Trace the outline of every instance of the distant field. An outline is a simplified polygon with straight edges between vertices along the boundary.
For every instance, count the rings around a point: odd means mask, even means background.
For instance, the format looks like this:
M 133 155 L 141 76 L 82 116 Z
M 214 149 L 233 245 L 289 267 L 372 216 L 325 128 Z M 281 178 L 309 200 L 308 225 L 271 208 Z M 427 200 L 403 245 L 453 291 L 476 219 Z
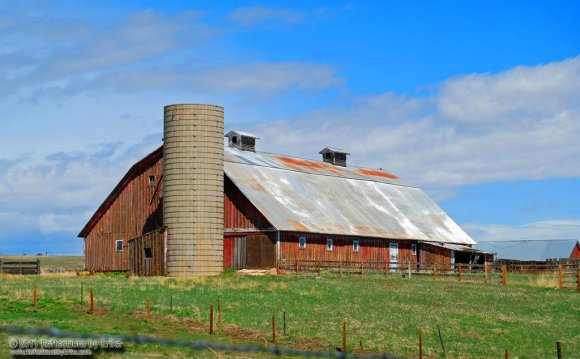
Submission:
M 487 284 L 476 278 L 459 283 L 453 278 L 438 278 L 434 283 L 430 276 L 417 276 L 409 280 L 395 275 L 387 277 L 379 276 L 339 278 L 331 275 L 296 277 L 292 275 L 256 277 L 227 273 L 217 277 L 203 279 L 151 278 L 126 278 L 120 275 L 83 277 L 71 276 L 2 276 L 0 282 L 0 325 L 54 326 L 65 330 L 84 333 L 141 334 L 159 337 L 192 340 L 209 340 L 225 343 L 270 345 L 271 316 L 276 314 L 280 347 L 332 351 L 341 346 L 341 323 L 346 319 L 349 333 L 348 346 L 350 352 L 379 353 L 384 352 L 407 357 L 416 357 L 419 330 L 423 333 L 425 358 L 441 358 L 442 354 L 437 329 L 440 325 L 448 358 L 503 358 L 504 348 L 510 348 L 510 358 L 555 358 L 556 340 L 562 343 L 564 358 L 577 358 L 580 351 L 580 292 L 541 287 L 554 284 L 552 278 L 510 275 L 509 286 L 503 287 L 496 282 Z M 150 345 L 128 345 L 125 354 L 107 354 L 102 357 L 138 358 L 143 357 L 173 357 L 269 358 L 266 354 L 248 354 L 200 352 Z M 218 294 L 222 299 L 224 325 L 212 336 L 207 334 L 210 303 L 217 306 Z M 95 288 L 97 314 L 86 314 L 89 287 Z M 151 297 L 153 322 L 149 324 L 145 321 L 146 297 Z M 38 285 L 40 296 L 38 312 L 31 308 L 34 285 Z M 287 313 L 288 331 L 286 337 L 281 335 L 283 310 Z M 8 345 L 0 345 L 0 358 L 8 355 Z M 79 305 L 81 282 L 84 286 L 84 305 Z M 6 342 L 7 335 L 0 335 L 0 342 Z
M 40 259 L 41 270 L 57 271 L 68 270 L 82 270 L 84 266 L 84 261 L 83 256 L 29 256 L 31 255 L 23 256 L 1 255 L 0 254 L 0 258 L 8 260 L 24 260 L 29 261 Z

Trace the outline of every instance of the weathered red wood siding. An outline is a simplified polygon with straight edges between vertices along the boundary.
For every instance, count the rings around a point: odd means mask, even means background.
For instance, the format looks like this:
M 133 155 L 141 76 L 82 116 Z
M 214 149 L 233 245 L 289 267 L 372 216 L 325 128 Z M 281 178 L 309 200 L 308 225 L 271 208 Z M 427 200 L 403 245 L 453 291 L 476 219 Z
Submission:
M 389 261 L 389 243 L 398 243 L 398 258 L 399 262 L 410 261 L 416 261 L 418 257 L 411 255 L 411 245 L 415 241 L 401 241 L 384 239 L 368 238 L 364 238 L 352 236 L 343 236 L 293 232 L 282 232 L 280 247 L 282 259 L 319 260 L 323 261 L 328 260 L 379 262 Z M 306 249 L 299 249 L 299 237 L 306 237 Z M 333 251 L 328 251 L 326 247 L 326 240 L 329 238 L 333 239 Z M 359 240 L 359 252 L 355 252 L 353 248 L 353 240 Z
M 224 269 L 232 269 L 235 267 L 236 249 L 234 237 L 243 237 L 248 240 L 244 242 L 250 246 L 237 247 L 238 251 L 243 249 L 246 253 L 243 253 L 244 258 L 248 256 L 248 263 L 252 264 L 252 254 L 246 251 L 257 250 L 263 251 L 258 247 L 254 248 L 253 243 L 264 236 L 269 234 L 261 231 L 272 231 L 274 228 L 256 207 L 248 200 L 228 177 L 224 175 L 224 253 L 223 257 L 224 265 Z M 264 261 L 260 259 L 260 263 L 266 266 L 270 266 L 270 260 Z M 264 258 L 269 258 L 269 256 L 264 255 Z M 276 256 L 272 256 L 273 262 Z M 238 259 L 242 253 L 237 255 Z
M 94 225 L 85 238 L 85 263 L 88 270 L 93 271 L 129 271 L 129 261 L 128 240 L 142 235 L 163 226 L 162 205 L 162 187 L 160 183 L 162 172 L 162 158 L 159 158 L 156 162 L 137 171 L 117 196 L 101 217 Z M 124 245 L 121 253 L 115 250 L 115 240 L 123 240 Z M 149 185 L 149 176 L 156 176 L 154 185 Z
M 224 176 L 224 226 L 225 230 L 232 229 L 255 230 L 260 229 L 272 229 L 272 225 L 268 221 L 256 208 L 241 192 L 227 176 Z
M 433 246 L 426 243 L 421 243 L 419 246 L 419 263 L 426 265 L 433 263 L 451 263 L 451 249 L 439 247 L 440 246 Z
M 131 274 L 142 276 L 156 276 L 165 275 L 165 234 L 163 230 L 155 230 L 144 235 L 130 240 L 129 243 L 130 270 Z M 145 251 L 146 248 L 150 250 L 151 257 L 147 258 Z

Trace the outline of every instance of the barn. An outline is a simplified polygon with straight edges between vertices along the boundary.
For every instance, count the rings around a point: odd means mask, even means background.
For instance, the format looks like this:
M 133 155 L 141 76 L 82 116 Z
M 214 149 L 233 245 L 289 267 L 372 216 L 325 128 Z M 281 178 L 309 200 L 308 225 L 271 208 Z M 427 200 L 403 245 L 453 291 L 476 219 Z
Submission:
M 285 259 L 366 261 L 397 263 L 402 262 L 426 263 L 481 262 L 486 257 L 472 247 L 475 243 L 443 210 L 420 189 L 385 171 L 348 166 L 348 152 L 328 146 L 319 152 L 320 161 L 257 151 L 257 136 L 239 131 L 230 131 L 224 144 L 223 107 L 211 105 L 171 105 L 164 108 L 164 142 L 162 146 L 132 166 L 79 233 L 85 244 L 85 266 L 88 271 L 127 271 L 139 275 L 189 276 L 219 274 L 223 269 L 272 268 Z

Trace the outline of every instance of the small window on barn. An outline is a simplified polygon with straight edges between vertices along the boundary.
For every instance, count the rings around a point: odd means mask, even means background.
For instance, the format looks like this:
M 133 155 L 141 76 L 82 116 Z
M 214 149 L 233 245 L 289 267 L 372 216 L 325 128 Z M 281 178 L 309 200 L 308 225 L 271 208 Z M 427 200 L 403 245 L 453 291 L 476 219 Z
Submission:
M 150 186 L 154 186 L 155 184 L 155 180 L 156 180 L 154 175 L 150 175 L 148 178 L 149 187 Z
M 417 244 L 413 244 L 412 243 L 411 248 L 412 255 L 415 255 L 413 256 L 417 255 Z
M 359 242 L 359 240 L 354 240 L 353 243 L 353 252 L 359 252 L 360 247 Z
M 116 240 L 115 245 L 116 250 L 117 252 L 121 252 L 123 249 L 123 240 Z
M 328 251 L 332 251 L 333 249 L 333 240 L 329 238 L 328 237 L 326 244 L 326 250 Z
M 299 249 L 305 249 L 306 247 L 306 237 L 299 237 Z
M 150 248 L 144 248 L 144 257 L 147 258 L 152 258 L 152 249 Z

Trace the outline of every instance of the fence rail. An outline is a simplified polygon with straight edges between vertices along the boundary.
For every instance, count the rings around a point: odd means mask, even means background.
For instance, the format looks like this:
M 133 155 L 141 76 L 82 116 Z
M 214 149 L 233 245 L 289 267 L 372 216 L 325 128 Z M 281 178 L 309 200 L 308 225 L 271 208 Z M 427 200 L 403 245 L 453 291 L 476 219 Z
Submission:
M 542 274 L 555 275 L 559 276 L 559 288 L 574 288 L 580 291 L 580 261 L 540 264 L 518 264 L 502 265 L 498 262 L 481 264 L 448 263 L 438 262 L 434 263 L 375 261 L 355 261 L 321 260 L 281 259 L 278 263 L 279 272 L 296 273 L 334 273 L 340 275 L 401 275 L 410 277 L 414 275 L 431 275 L 434 279 L 439 276 L 457 277 L 459 281 L 469 278 L 478 278 L 488 282 L 500 282 L 507 284 L 507 273 L 528 274 L 537 275 Z
M 0 274 L 4 273 L 9 274 L 40 274 L 40 259 L 27 261 L 23 260 L 8 260 L 0 258 Z

